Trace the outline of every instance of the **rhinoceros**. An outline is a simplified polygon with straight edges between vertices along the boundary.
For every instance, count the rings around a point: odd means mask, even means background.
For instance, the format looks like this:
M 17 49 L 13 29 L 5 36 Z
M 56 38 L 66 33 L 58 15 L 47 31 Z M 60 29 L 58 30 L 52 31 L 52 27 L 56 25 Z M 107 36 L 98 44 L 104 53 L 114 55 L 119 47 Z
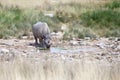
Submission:
M 35 44 L 38 44 L 38 40 L 39 38 L 39 42 L 42 47 L 46 48 L 50 48 L 51 44 L 51 39 L 50 30 L 47 24 L 48 23 L 42 22 L 39 22 L 35 23 L 32 27 L 32 31 L 34 36 L 35 42 Z

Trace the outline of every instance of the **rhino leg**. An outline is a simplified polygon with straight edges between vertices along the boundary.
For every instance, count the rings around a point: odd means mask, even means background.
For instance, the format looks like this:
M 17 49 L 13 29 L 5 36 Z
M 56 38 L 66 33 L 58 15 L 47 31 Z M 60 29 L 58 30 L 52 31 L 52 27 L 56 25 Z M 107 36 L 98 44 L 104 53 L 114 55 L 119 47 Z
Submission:
M 39 39 L 39 41 L 41 48 L 43 45 L 43 41 L 40 37 Z
M 35 44 L 38 44 L 37 38 L 38 37 L 34 36 L 35 40 Z
M 42 48 L 46 48 L 45 44 L 43 39 L 39 39 L 40 45 Z

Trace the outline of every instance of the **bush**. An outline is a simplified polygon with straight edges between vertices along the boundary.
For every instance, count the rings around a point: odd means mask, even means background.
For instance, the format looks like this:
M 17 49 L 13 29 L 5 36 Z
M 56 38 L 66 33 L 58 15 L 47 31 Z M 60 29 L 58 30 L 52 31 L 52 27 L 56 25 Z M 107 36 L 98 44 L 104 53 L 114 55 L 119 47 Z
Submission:
M 108 4 L 110 5 L 106 4 L 108 5 L 106 6 L 110 8 L 105 8 L 97 10 L 90 11 L 86 11 L 88 12 L 82 14 L 81 17 L 82 23 L 85 27 L 89 27 L 97 31 L 101 31 L 101 29 L 103 33 L 99 35 L 102 36 L 110 37 L 111 36 L 120 37 L 120 32 L 119 34 L 120 28 L 120 12 L 117 10 L 112 10 L 119 7 L 119 1 L 118 3 L 114 1 L 111 3 Z M 97 32 L 100 33 L 102 32 Z M 107 33 L 106 31 L 107 29 Z
M 56 10 L 55 14 L 56 12 L 56 16 L 61 22 L 66 23 L 73 21 L 77 19 L 78 19 L 78 18 L 80 14 L 81 9 L 80 11 L 81 7 L 82 6 L 78 3 L 74 3 L 74 1 L 72 4 L 72 2 L 68 4 L 61 4 L 61 5 L 57 7 L 60 7 Z M 61 6 L 62 5 L 62 8 Z
M 107 37 L 112 37 L 110 36 L 115 37 L 120 37 L 120 29 L 115 29 L 113 30 L 109 30 L 106 32 L 105 32 L 104 36 Z
M 1 7 L 0 20 L 0 38 L 4 38 L 6 35 L 6 37 L 10 36 L 14 36 L 18 37 L 16 36 L 28 35 L 31 30 L 32 25 L 37 22 L 40 21 L 42 21 L 47 22 L 51 29 L 52 28 L 53 28 L 57 26 L 59 22 L 57 18 L 56 17 L 52 18 L 45 16 L 44 16 L 43 12 L 42 12 L 39 10 L 32 10 L 28 9 L 28 10 L 21 9 L 17 7 Z
M 81 20 L 82 18 L 83 23 L 84 23 L 88 26 L 92 26 L 93 27 L 94 26 L 95 28 L 95 25 L 103 26 L 104 27 L 111 28 L 111 27 L 115 28 L 120 26 L 120 12 L 115 11 L 111 10 L 96 10 L 92 12 L 87 12 L 83 14 Z
M 110 9 L 120 8 L 120 1 L 115 1 L 117 0 L 114 1 L 110 3 L 106 4 L 106 8 L 107 7 Z
M 97 36 L 91 28 L 86 28 L 81 25 L 78 23 L 73 23 L 75 24 L 71 24 L 69 27 L 69 29 L 66 33 L 65 31 L 64 39 L 68 39 L 77 38 L 84 38 L 85 37 L 96 38 Z
M 65 24 L 67 23 L 69 27 L 69 31 L 66 31 L 64 37 L 64 39 L 69 39 L 73 37 L 80 38 L 89 37 L 93 38 L 97 35 L 109 37 L 110 36 L 120 36 L 120 32 L 119 34 L 120 28 L 120 9 L 119 11 L 120 6 L 120 2 L 116 0 L 117 1 L 112 1 L 111 3 L 107 3 L 105 6 L 99 7 L 99 11 L 98 9 L 93 9 L 93 7 L 89 7 L 88 5 L 81 6 L 81 4 L 76 2 L 63 3 L 59 3 L 54 5 L 50 5 L 51 9 L 47 9 L 49 8 L 43 10 L 41 9 L 23 9 L 16 6 L 17 7 L 7 7 L 0 4 L 0 38 L 6 38 L 10 36 L 17 36 L 28 35 L 31 30 L 32 25 L 37 22 L 40 21 L 47 22 L 50 27 L 51 31 L 55 29 L 60 29 L 60 24 Z M 44 16 L 44 12 L 48 12 L 49 10 L 53 10 L 49 12 L 55 13 L 54 14 L 54 17 L 52 17 Z

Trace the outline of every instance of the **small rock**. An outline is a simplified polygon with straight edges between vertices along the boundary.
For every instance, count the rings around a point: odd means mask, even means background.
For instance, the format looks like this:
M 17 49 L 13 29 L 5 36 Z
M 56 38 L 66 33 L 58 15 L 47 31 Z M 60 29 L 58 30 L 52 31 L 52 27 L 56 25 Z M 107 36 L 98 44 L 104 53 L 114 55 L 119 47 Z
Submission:
M 117 48 L 117 50 L 120 50 L 120 45 L 118 45 Z
M 1 50 L 0 48 L 0 53 L 9 53 L 9 50 L 7 49 L 2 48 Z
M 79 44 L 78 41 L 70 41 L 70 44 L 74 46 L 74 45 L 78 45 Z
M 110 37 L 109 40 L 113 40 L 112 41 L 116 39 L 114 37 Z
M 95 56 L 95 59 L 101 60 L 103 58 L 100 56 Z
M 117 41 L 120 41 L 120 38 L 118 38 Z
M 27 53 L 26 49 L 25 51 L 24 49 L 23 53 Z
M 16 39 L 13 41 L 18 42 L 20 41 Z
M 51 32 L 51 36 L 52 36 L 56 35 L 56 32 Z
M 88 45 L 87 44 L 87 42 L 85 41 L 81 41 L 80 40 L 79 45 L 84 46 Z
M 61 57 L 64 61 L 66 59 L 64 55 L 61 55 Z
M 28 39 L 28 36 L 22 36 L 22 39 Z
M 86 40 L 90 40 L 90 37 L 85 37 L 84 39 Z
M 100 43 L 98 44 L 95 45 L 101 48 L 101 49 L 105 49 L 105 44 L 103 43 Z
M 45 13 L 44 16 L 53 17 L 54 17 L 54 14 L 50 13 Z
M 101 53 L 101 56 L 106 56 L 107 53 Z
M 66 31 L 68 29 L 66 24 L 63 24 L 61 27 L 62 32 L 63 31 Z

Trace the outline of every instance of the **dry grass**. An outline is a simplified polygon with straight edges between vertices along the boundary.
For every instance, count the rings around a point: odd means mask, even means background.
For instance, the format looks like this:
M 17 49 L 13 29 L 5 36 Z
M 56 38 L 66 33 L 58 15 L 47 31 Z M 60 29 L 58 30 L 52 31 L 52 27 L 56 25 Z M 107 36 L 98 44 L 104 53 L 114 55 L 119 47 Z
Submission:
M 59 0 L 33 0 L 35 1 L 31 0 L 0 0 L 0 1 L 3 5 L 10 6 L 19 6 L 21 8 L 43 8 L 49 5 L 51 6 L 52 4 L 52 6 L 58 4 L 62 4 L 74 2 L 75 3 L 79 3 L 83 5 L 90 6 L 88 7 L 95 5 L 96 5 L 105 3 L 112 0 L 63 0 L 65 1 Z
M 35 63 L 33 59 L 32 61 L 22 59 L 20 60 L 16 59 L 18 60 L 16 60 L 12 62 L 6 63 L 8 62 L 4 62 L 0 64 L 0 80 L 120 80 L 120 66 L 119 64 L 115 64 L 111 66 L 110 66 L 103 64 L 101 65 L 97 63 L 89 62 L 89 63 L 85 61 L 74 61 L 58 59 L 57 60 L 53 59 L 41 60 L 41 59 L 36 62 Z

